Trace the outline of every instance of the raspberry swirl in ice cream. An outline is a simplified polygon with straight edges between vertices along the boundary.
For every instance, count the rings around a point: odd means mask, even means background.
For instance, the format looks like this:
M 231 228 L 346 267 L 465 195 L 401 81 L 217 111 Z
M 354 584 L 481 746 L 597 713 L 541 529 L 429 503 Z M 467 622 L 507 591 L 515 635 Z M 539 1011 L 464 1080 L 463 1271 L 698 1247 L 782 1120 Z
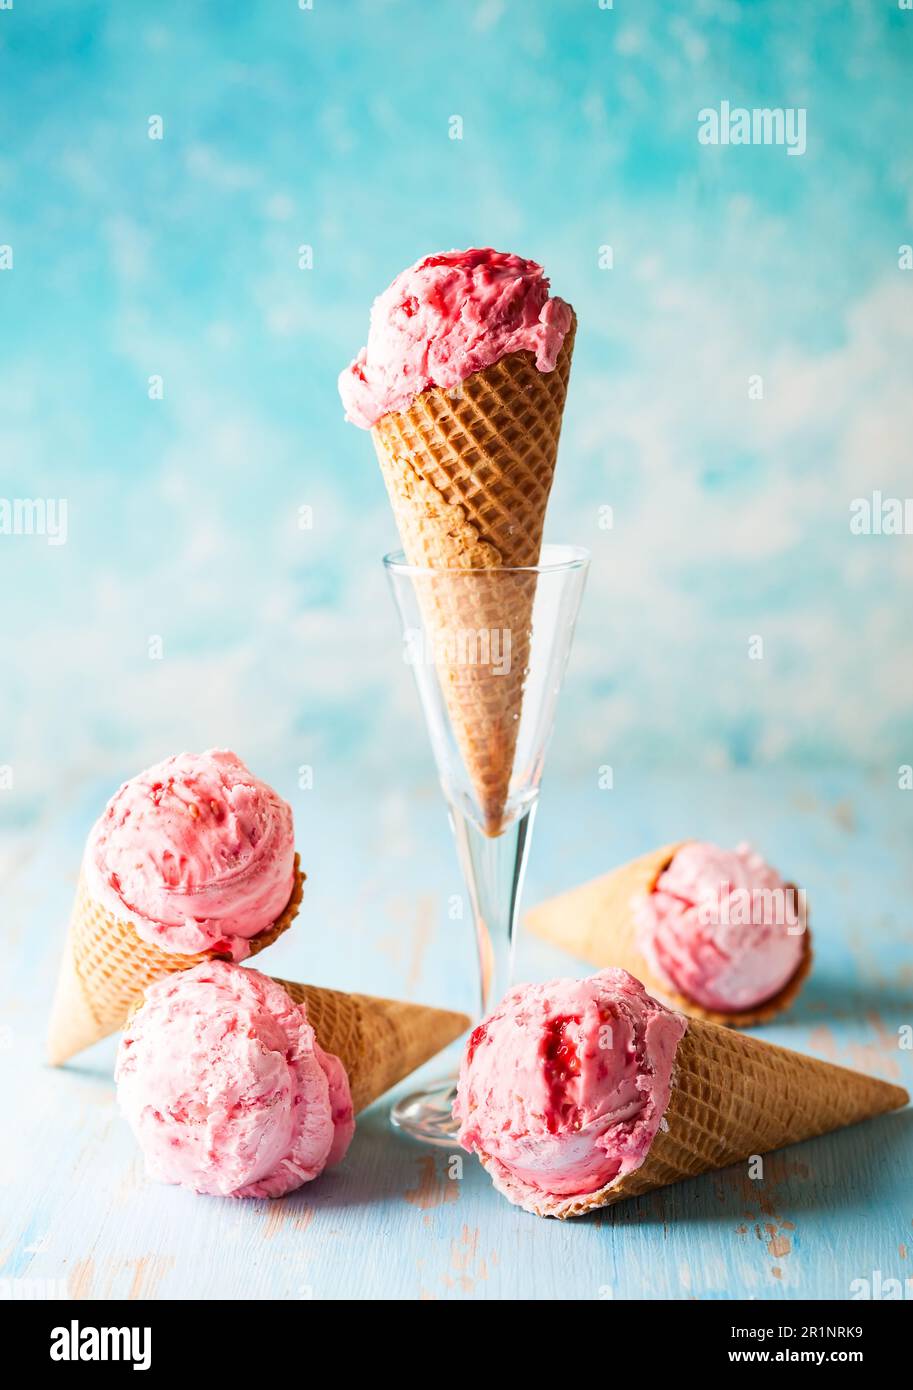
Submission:
M 638 945 L 657 981 L 707 1009 L 728 1013 L 752 1008 L 774 997 L 796 973 L 804 954 L 804 907 L 801 895 L 744 843 L 731 852 L 707 843 L 691 842 L 681 847 L 659 878 L 652 893 L 634 902 Z
M 591 1194 L 641 1166 L 668 1106 L 675 1050 L 686 1029 L 685 1020 L 650 997 L 636 979 L 623 970 L 609 969 L 583 980 L 564 979 L 513 988 L 494 1012 L 470 1036 L 462 1061 L 454 1111 L 462 1147 L 482 1155 L 497 1187 L 512 1201 L 524 1205 L 542 1193 L 559 1197 Z
M 171 757 L 124 783 L 112 798 L 90 834 L 83 864 L 89 893 L 117 918 L 131 922 L 141 938 L 172 952 L 193 953 L 210 950 L 241 960 L 250 953 L 249 939 L 272 925 L 289 902 L 294 880 L 294 838 L 291 808 L 271 788 L 253 776 L 235 754 L 223 749 L 199 754 L 184 753 Z
M 142 1149 L 150 1177 L 207 1194 L 241 1197 L 278 1197 L 311 1180 L 344 1156 L 354 1131 L 353 1108 L 346 1071 L 338 1058 L 322 1051 L 302 1005 L 295 1004 L 280 984 L 254 970 L 214 960 L 151 985 L 121 1039 L 116 1068 L 118 1101 Z
M 450 390 L 472 374 L 492 365 L 511 352 L 532 351 L 539 372 L 552 372 L 572 320 L 571 307 L 558 297 L 549 297 L 549 282 L 539 264 L 516 255 L 486 248 L 429 255 L 401 273 L 373 304 L 367 345 L 339 378 L 339 389 L 348 420 L 368 430 L 387 412 L 407 410 L 418 395 L 432 386 Z

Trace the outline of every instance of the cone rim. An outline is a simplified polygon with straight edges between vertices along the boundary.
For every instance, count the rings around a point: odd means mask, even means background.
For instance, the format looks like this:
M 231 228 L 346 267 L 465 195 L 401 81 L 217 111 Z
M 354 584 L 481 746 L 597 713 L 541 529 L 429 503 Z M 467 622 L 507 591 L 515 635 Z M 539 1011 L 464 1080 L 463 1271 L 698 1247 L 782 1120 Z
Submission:
M 629 1173 L 613 1179 L 602 1187 L 586 1194 L 560 1196 L 544 1192 L 521 1204 L 522 1209 L 538 1216 L 564 1220 L 575 1218 L 668 1186 L 677 1186 L 732 1166 L 728 1163 L 652 1184 L 644 1191 L 625 1191 L 626 1186 L 650 1160 L 652 1149 L 674 1103 L 680 1062 L 677 1048 L 669 1100 L 661 1123 L 640 1165 Z M 830 1073 L 848 1075 L 857 1081 L 864 1081 L 883 1091 L 885 1098 L 893 1092 L 891 1102 L 871 1110 L 869 1114 L 802 1138 L 794 1138 L 759 1151 L 769 1153 L 827 1136 L 866 1118 L 875 1118 L 898 1111 L 909 1105 L 911 1097 L 905 1087 L 884 1078 L 826 1061 L 781 1045 L 769 1043 L 748 1034 L 734 1033 L 721 1029 L 731 1040 L 741 1039 L 751 1051 L 759 1047 L 767 1048 L 796 1061 L 818 1063 Z M 721 1026 L 699 1018 L 686 1018 L 686 1032 L 700 1039 L 704 1030 L 717 1030 Z M 477 1153 L 481 1166 L 492 1177 L 506 1170 L 500 1160 L 488 1154 Z
M 814 957 L 810 927 L 806 924 L 803 935 L 803 954 L 794 972 L 778 991 L 749 1009 L 726 1011 L 708 1009 L 659 980 L 646 969 L 641 981 L 649 993 L 654 993 L 670 1006 L 692 1018 L 734 1029 L 760 1025 L 774 1020 L 793 1006 L 802 990 L 811 970 Z
M 813 964 L 812 935 L 806 912 L 802 955 L 792 975 L 776 992 L 748 1008 L 731 1010 L 716 1010 L 705 1007 L 653 972 L 639 947 L 636 952 L 639 969 L 633 970 L 622 964 L 648 991 L 668 1006 L 690 1017 L 729 1028 L 742 1028 L 756 1026 L 772 1021 L 791 1008 L 803 989 Z M 644 891 L 648 894 L 654 890 L 657 880 L 682 848 L 694 842 L 693 836 L 664 845 L 628 860 L 610 870 L 552 896 L 526 911 L 523 924 L 537 936 L 573 956 L 574 950 L 537 925 L 539 911 L 572 894 L 596 890 L 614 875 L 636 866 L 644 867 Z M 596 964 L 591 957 L 584 955 L 577 958 Z M 796 884 L 790 882 L 785 887 L 798 890 Z
M 90 1047 L 123 1029 L 144 1000 L 146 989 L 155 982 L 211 961 L 228 959 L 226 953 L 210 949 L 192 954 L 166 951 L 161 944 L 148 942 L 140 936 L 133 921 L 104 910 L 111 922 L 126 929 L 133 938 L 132 950 L 158 953 L 158 973 L 137 986 L 137 992 L 118 1022 L 109 1025 L 100 1021 L 96 1002 L 87 987 L 82 964 L 74 951 L 73 920 L 85 882 L 80 872 L 75 904 L 63 946 L 45 1039 L 45 1054 L 50 1066 L 60 1067 Z M 272 944 L 294 924 L 299 912 L 307 875 L 301 867 L 300 856 L 296 849 L 294 856 L 294 879 L 290 895 L 280 915 L 260 932 L 248 939 L 249 953 L 244 959 L 251 960 Z M 84 1011 L 85 1026 L 77 1030 L 72 1025 L 74 1001 L 81 1003 Z M 73 1037 L 78 1035 L 81 1040 L 73 1047 Z
M 530 349 L 517 349 L 505 353 L 486 366 L 478 368 L 450 387 L 446 387 L 430 384 L 415 394 L 409 403 L 398 409 L 388 410 L 378 417 L 368 429 L 371 434 L 387 419 L 407 416 L 428 397 L 436 395 L 459 398 L 467 384 L 479 378 L 483 378 L 505 364 L 512 364 L 512 373 L 516 375 L 518 361 L 528 359 L 542 377 L 551 377 L 558 369 L 558 362 L 566 348 L 571 358 L 575 344 L 578 320 L 574 307 L 569 305 L 571 312 L 571 323 L 563 338 L 554 367 L 548 373 L 538 369 L 535 352 Z

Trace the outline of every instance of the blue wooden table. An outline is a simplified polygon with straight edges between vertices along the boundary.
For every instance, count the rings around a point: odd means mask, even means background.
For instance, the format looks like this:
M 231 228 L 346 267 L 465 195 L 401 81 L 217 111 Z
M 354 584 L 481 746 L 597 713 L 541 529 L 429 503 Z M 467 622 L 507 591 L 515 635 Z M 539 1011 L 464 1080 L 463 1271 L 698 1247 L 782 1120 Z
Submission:
M 218 1200 L 151 1183 L 114 1101 L 112 1039 L 58 1072 L 43 1065 L 43 1033 L 84 835 L 112 787 L 86 784 L 69 789 L 54 816 L 5 838 L 2 854 L 0 1069 L 7 1120 L 0 1152 L 0 1295 L 64 1291 L 82 1298 L 402 1298 L 843 1298 L 889 1278 L 913 1280 L 913 1109 L 781 1152 L 768 1160 L 763 1183 L 737 1167 L 631 1201 L 575 1224 L 543 1221 L 507 1205 L 468 1157 L 460 1180 L 450 1178 L 446 1153 L 425 1149 L 391 1130 L 384 1101 L 362 1116 L 349 1156 L 337 1170 L 278 1203 Z M 528 904 L 657 844 L 692 834 L 729 843 L 745 837 L 808 890 L 817 951 L 814 974 L 794 1011 L 761 1036 L 912 1086 L 913 1058 L 898 1030 L 913 1023 L 913 934 L 911 930 L 913 798 L 893 781 L 845 773 L 779 773 L 616 777 L 616 791 L 599 791 L 595 781 L 546 781 L 527 886 Z M 294 801 L 299 847 L 310 878 L 299 923 L 269 953 L 268 969 L 286 977 L 473 1010 L 475 963 L 469 921 L 451 921 L 448 899 L 462 890 L 439 792 L 434 785 L 382 789 L 325 782 L 319 791 L 293 793 L 294 768 L 258 769 Z M 520 941 L 520 977 L 582 972 L 573 962 L 532 939 Z M 424 1075 L 444 1071 L 441 1058 Z

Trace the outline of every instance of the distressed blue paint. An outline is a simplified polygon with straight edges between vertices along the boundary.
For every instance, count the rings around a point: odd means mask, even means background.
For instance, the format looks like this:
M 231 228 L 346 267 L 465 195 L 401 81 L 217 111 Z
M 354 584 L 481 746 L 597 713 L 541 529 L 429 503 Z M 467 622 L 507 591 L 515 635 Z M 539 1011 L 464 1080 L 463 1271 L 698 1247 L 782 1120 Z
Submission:
M 594 561 L 575 660 L 577 716 L 555 739 L 553 765 L 586 773 L 608 739 L 645 762 L 750 765 L 844 757 L 882 770 L 911 756 L 908 538 L 849 534 L 851 499 L 909 492 L 913 275 L 898 269 L 898 246 L 910 243 L 908 93 L 913 21 L 894 4 L 617 0 L 611 11 L 590 0 L 408 0 L 189 6 L 173 0 L 121 5 L 44 0 L 0 12 L 0 244 L 14 246 L 15 270 L 1 273 L 0 495 L 67 497 L 70 539 L 56 550 L 27 538 L 0 538 L 0 620 L 6 645 L 0 693 L 0 760 L 20 763 L 19 802 L 35 814 L 61 776 L 145 766 L 175 747 L 236 743 L 253 764 L 285 747 L 331 776 L 388 775 L 387 748 L 418 772 L 423 748 L 411 737 L 412 705 L 389 695 L 399 638 L 377 566 L 396 535 L 369 439 L 343 422 L 335 376 L 364 342 L 370 301 L 401 267 L 432 248 L 493 243 L 539 257 L 581 321 L 548 533 L 593 547 Z M 808 108 L 808 151 L 698 145 L 698 109 L 726 100 Z M 749 634 L 766 636 L 765 667 L 746 660 Z M 148 660 L 149 635 L 163 636 L 166 667 Z M 748 375 L 764 377 L 764 401 L 747 399 Z M 164 376 L 165 399 L 148 400 L 149 375 Z M 314 270 L 298 270 L 299 245 L 314 246 Z M 149 115 L 164 117 L 164 140 L 147 139 Z M 448 139 L 450 114 L 463 114 L 464 140 Z M 299 506 L 313 507 L 313 530 L 298 530 Z M 599 529 L 601 506 L 614 506 L 614 530 Z M 614 247 L 614 269 L 598 268 L 601 245 Z
M 2 495 L 68 498 L 68 544 L 0 536 L 0 769 L 16 779 L 0 796 L 2 886 L 0 1072 L 12 1125 L 0 1149 L 0 1277 L 65 1278 L 78 1294 L 453 1297 L 836 1295 L 874 1271 L 903 1276 L 911 1236 L 909 1115 L 896 1116 L 771 1160 L 764 1189 L 712 1177 L 565 1229 L 512 1211 L 471 1162 L 456 1186 L 371 1111 L 342 1170 L 278 1207 L 213 1202 L 146 1185 L 112 1101 L 110 1043 L 60 1075 L 38 1065 L 42 1028 L 85 831 L 116 782 L 177 748 L 231 745 L 294 801 L 309 885 L 302 917 L 268 957 L 277 974 L 472 1008 L 474 960 L 467 926 L 448 919 L 445 905 L 461 887 L 379 558 L 396 534 L 368 438 L 342 422 L 334 378 L 364 340 L 369 301 L 405 263 L 434 247 L 492 243 L 539 257 L 581 319 L 549 534 L 592 546 L 593 562 L 530 866 L 530 900 L 682 834 L 749 839 L 810 890 L 816 971 L 796 1010 L 765 1035 L 912 1079 L 890 1036 L 913 1017 L 909 908 L 913 794 L 898 791 L 897 767 L 912 761 L 909 537 L 850 535 L 853 497 L 909 492 L 911 275 L 898 270 L 898 245 L 910 242 L 908 78 L 913 21 L 891 4 L 694 5 L 690 0 L 484 3 L 206 6 L 48 2 L 0 12 L 0 245 L 13 245 L 16 269 L 0 274 Z M 808 107 L 809 152 L 698 147 L 697 109 L 723 101 Z M 530 977 L 568 968 L 557 954 L 527 942 L 520 961 Z M 429 53 L 474 53 L 440 72 Z M 145 138 L 151 113 L 165 118 L 164 142 Z M 447 140 L 451 113 L 465 116 L 465 140 Z M 596 789 L 602 763 L 613 764 L 615 792 Z M 752 373 L 765 377 L 764 402 L 746 399 Z M 151 373 L 165 376 L 165 400 L 147 399 Z M 297 269 L 300 244 L 314 245 L 314 271 Z M 301 765 L 314 768 L 315 791 L 297 792 Z M 746 657 L 751 634 L 764 636 L 764 662 Z M 603 243 L 615 247 L 614 270 L 597 268 Z M 163 637 L 165 660 L 149 660 L 149 636 Z M 422 1209 L 427 1189 L 458 1199 Z
M 343 1167 L 279 1204 L 211 1200 L 145 1182 L 130 1133 L 115 1111 L 111 1078 L 113 1043 L 102 1044 L 72 1067 L 55 1073 L 40 1065 L 41 1033 L 85 829 L 104 789 L 86 785 L 40 834 L 26 834 L 5 867 L 0 1022 L 10 1027 L 13 1047 L 0 1054 L 0 1084 L 14 1122 L 0 1158 L 0 1278 L 65 1279 L 83 1296 L 325 1297 L 549 1298 L 846 1296 L 854 1279 L 913 1275 L 913 1217 L 909 1181 L 913 1148 L 913 1111 L 903 1112 L 770 1157 L 763 1184 L 745 1182 L 738 1171 L 698 1179 L 572 1225 L 543 1222 L 506 1205 L 471 1159 L 461 1182 L 447 1182 L 445 1160 L 391 1132 L 383 1104 L 366 1114 Z M 848 772 L 780 778 L 751 771 L 710 780 L 632 776 L 610 794 L 580 782 L 546 784 L 531 865 L 529 898 L 561 888 L 649 846 L 687 834 L 748 837 L 808 888 L 815 932 L 816 969 L 794 1012 L 761 1035 L 913 1083 L 912 1055 L 896 1047 L 896 1028 L 913 1020 L 909 846 L 913 795 Z M 461 889 L 439 795 L 432 784 L 346 795 L 324 789 L 295 796 L 299 844 L 310 879 L 300 920 L 269 954 L 270 970 L 332 985 L 471 1008 L 473 958 L 468 926 L 448 919 L 448 897 Z M 521 973 L 541 979 L 575 965 L 540 942 L 522 941 Z M 263 769 L 287 792 L 294 782 L 288 768 Z M 430 1190 L 440 1204 L 422 1207 L 416 1194 Z M 32 1255 L 23 1248 L 44 1238 L 46 1249 Z

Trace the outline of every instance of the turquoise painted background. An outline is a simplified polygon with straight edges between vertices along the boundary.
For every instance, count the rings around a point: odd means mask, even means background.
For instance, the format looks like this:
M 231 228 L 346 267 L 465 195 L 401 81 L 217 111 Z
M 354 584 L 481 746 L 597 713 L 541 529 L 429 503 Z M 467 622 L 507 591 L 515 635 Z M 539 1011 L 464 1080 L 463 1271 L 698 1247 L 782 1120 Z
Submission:
M 0 273 L 0 496 L 67 498 L 68 543 L 0 535 L 0 763 L 13 767 L 16 794 L 0 798 L 3 814 L 34 817 L 50 789 L 92 773 L 113 781 L 177 747 L 233 744 L 257 767 L 314 765 L 315 777 L 348 785 L 431 771 L 379 559 L 396 537 L 369 438 L 343 422 L 334 379 L 364 340 L 370 302 L 400 268 L 429 250 L 485 242 L 539 258 L 580 316 L 578 348 L 548 535 L 590 545 L 594 566 L 552 757 L 552 773 L 584 776 L 611 762 L 618 780 L 649 764 L 723 772 L 736 765 L 859 764 L 896 795 L 898 765 L 912 760 L 910 619 L 913 538 L 851 535 L 851 499 L 911 492 L 913 274 L 899 268 L 899 247 L 913 240 L 913 131 L 909 118 L 913 15 L 888 0 L 744 3 L 723 0 L 439 3 L 177 4 L 16 3 L 0 13 L 0 244 L 13 248 L 13 267 Z M 697 111 L 721 103 L 807 107 L 808 152 L 798 159 L 775 147 L 707 148 L 697 142 Z M 764 660 L 748 660 L 751 636 L 764 637 Z M 162 376 L 164 399 L 149 399 L 149 377 Z M 152 115 L 163 118 L 163 140 L 147 138 Z M 313 269 L 299 269 L 300 246 L 313 247 Z M 751 376 L 763 378 L 763 400 L 749 399 Z
M 0 268 L 0 384 L 0 499 L 66 498 L 67 544 L 0 533 L 0 975 L 0 1083 L 17 1119 L 0 1151 L 0 1281 L 37 1279 L 79 1298 L 843 1298 L 896 1277 L 911 1291 L 910 1111 L 771 1156 L 763 1184 L 732 1168 L 567 1226 L 538 1221 L 501 1201 L 475 1163 L 451 1183 L 443 1159 L 393 1134 L 382 1101 L 363 1120 L 345 1165 L 281 1203 L 212 1202 L 150 1183 L 112 1095 L 113 1038 L 61 1073 L 42 1065 L 43 1030 L 86 831 L 118 781 L 177 748 L 230 744 L 292 801 L 309 886 L 299 925 L 272 948 L 268 970 L 337 987 L 473 1009 L 476 967 L 470 922 L 452 915 L 464 892 L 379 557 L 397 538 L 369 438 L 343 422 L 335 378 L 364 340 L 370 301 L 401 268 L 429 250 L 485 242 L 540 258 L 581 322 L 548 535 L 590 545 L 594 561 L 546 779 L 525 897 L 530 904 L 658 844 L 689 836 L 752 841 L 810 894 L 817 964 L 796 1008 L 762 1032 L 768 1039 L 910 1085 L 912 1054 L 897 1044 L 913 1015 L 909 854 L 913 795 L 898 788 L 898 767 L 913 762 L 913 536 L 853 535 L 852 499 L 913 493 L 913 276 L 898 249 L 913 242 L 913 14 L 890 0 L 614 0 L 480 0 L 209 3 L 15 0 L 0 12 Z M 698 144 L 698 111 L 723 103 L 807 108 L 807 152 Z M 518 976 L 541 979 L 586 967 L 520 933 Z M 614 766 L 612 795 L 599 789 L 601 765 Z

